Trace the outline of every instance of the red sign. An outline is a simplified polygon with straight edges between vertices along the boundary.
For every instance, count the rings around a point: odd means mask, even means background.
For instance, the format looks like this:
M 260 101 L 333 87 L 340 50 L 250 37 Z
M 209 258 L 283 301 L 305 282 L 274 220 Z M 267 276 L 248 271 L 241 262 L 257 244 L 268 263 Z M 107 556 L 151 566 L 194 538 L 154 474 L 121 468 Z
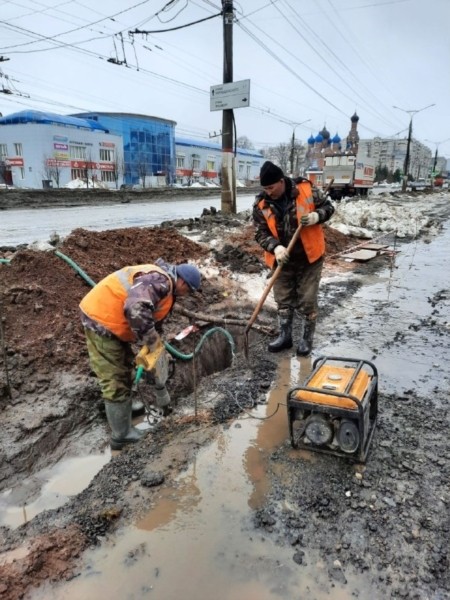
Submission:
M 104 171 L 115 171 L 115 167 L 113 163 L 99 163 L 99 167 L 98 165 L 99 170 Z
M 23 158 L 19 157 L 15 157 L 17 158 L 6 158 L 5 160 L 5 164 L 9 166 L 24 166 L 24 162 Z

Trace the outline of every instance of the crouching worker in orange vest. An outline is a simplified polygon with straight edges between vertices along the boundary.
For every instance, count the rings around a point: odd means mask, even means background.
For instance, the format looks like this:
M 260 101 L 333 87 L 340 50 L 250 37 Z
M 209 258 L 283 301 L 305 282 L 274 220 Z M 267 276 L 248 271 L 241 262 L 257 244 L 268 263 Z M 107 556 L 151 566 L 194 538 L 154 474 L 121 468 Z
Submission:
M 125 267 L 109 275 L 98 283 L 83 299 L 80 304 L 82 322 L 87 342 L 90 364 L 98 379 L 105 405 L 107 419 L 111 430 L 110 446 L 114 450 L 120 450 L 127 444 L 138 442 L 144 433 L 131 426 L 132 407 L 131 396 L 134 357 L 131 347 L 131 343 L 146 345 L 151 353 L 161 342 L 157 329 L 170 312 L 177 297 L 186 295 L 200 289 L 201 281 L 200 271 L 194 266 L 189 264 L 171 265 L 159 258 L 154 264 L 145 264 Z
M 256 198 L 253 208 L 253 218 L 255 226 L 255 238 L 265 251 L 265 263 L 271 268 L 275 268 L 276 263 L 284 265 L 279 276 L 274 283 L 274 298 L 277 304 L 280 330 L 278 337 L 268 345 L 268 351 L 276 352 L 292 347 L 292 328 L 294 311 L 297 310 L 302 319 L 303 333 L 296 349 L 297 356 L 307 356 L 311 353 L 318 310 L 318 293 L 325 252 L 325 240 L 321 223 L 328 221 L 334 212 L 334 208 L 330 201 L 305 178 L 292 179 L 285 177 L 281 168 L 267 160 L 262 166 L 260 172 L 260 182 L 263 190 Z M 289 255 L 286 249 L 300 223 L 302 227 L 298 239 Z

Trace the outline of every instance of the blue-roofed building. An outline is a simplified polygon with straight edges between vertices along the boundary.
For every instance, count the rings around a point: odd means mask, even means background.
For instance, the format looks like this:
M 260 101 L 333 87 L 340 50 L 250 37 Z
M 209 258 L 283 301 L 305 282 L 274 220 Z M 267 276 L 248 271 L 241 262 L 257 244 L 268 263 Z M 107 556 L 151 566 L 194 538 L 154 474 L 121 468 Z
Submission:
M 220 144 L 206 140 L 177 137 L 175 141 L 176 149 L 176 169 L 175 174 L 177 183 L 189 185 L 193 183 L 211 183 L 220 185 L 222 158 L 222 149 Z M 259 151 L 237 148 L 236 155 L 236 179 L 243 184 L 249 184 L 259 180 L 259 170 L 265 159 Z
M 164 186 L 175 181 L 175 130 L 176 122 L 158 117 L 127 113 L 90 112 L 72 115 L 96 122 L 123 139 L 123 179 L 125 184 L 132 185 L 141 185 L 145 187 L 155 187 Z
M 85 180 L 90 187 L 96 182 L 100 182 L 106 187 L 116 188 L 122 183 L 119 167 L 123 161 L 122 142 L 121 138 L 109 132 L 108 128 L 93 120 L 31 110 L 27 110 L 5 116 L 0 118 L 0 178 L 7 184 L 25 188 L 62 187 L 76 179 Z
M 175 137 L 175 122 L 157 117 L 126 113 L 93 112 L 76 114 L 68 116 L 31 110 L 9 115 L 0 119 L 0 180 L 17 187 L 63 187 L 72 180 L 78 179 L 91 183 L 95 182 L 110 188 L 116 188 L 123 184 L 145 187 L 162 187 L 174 183 L 185 184 L 200 183 L 221 185 L 222 148 L 220 144 L 211 141 Z M 236 179 L 244 184 L 258 181 L 260 168 L 265 158 L 257 151 L 238 148 L 236 156 Z

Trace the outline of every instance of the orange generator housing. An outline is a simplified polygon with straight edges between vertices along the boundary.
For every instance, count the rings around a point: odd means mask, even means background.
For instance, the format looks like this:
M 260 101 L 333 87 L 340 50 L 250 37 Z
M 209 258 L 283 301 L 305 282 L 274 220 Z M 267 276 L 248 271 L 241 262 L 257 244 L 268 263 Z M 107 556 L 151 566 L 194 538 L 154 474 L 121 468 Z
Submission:
M 376 425 L 378 409 L 378 375 L 376 367 L 369 361 L 358 359 L 335 357 L 322 357 L 314 361 L 312 371 L 303 386 L 294 388 L 289 391 L 287 399 L 287 408 L 291 443 L 294 448 L 302 448 L 341 456 L 356 462 L 365 462 Z

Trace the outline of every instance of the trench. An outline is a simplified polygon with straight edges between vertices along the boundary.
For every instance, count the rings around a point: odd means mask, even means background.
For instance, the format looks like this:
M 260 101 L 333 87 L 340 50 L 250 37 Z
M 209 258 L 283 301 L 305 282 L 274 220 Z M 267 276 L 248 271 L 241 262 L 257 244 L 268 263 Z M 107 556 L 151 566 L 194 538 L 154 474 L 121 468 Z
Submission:
M 56 377 L 55 386 L 50 393 L 54 398 L 63 394 L 57 404 L 67 402 L 62 416 L 47 423 L 45 419 L 33 434 L 29 434 L 24 450 L 16 454 L 9 462 L 8 471 L 4 474 L 13 482 L 0 493 L 0 526 L 6 526 L 14 529 L 28 522 L 43 511 L 59 508 L 87 488 L 95 476 L 115 453 L 109 449 L 106 419 L 99 419 L 99 411 L 94 407 L 95 400 L 91 397 L 91 402 L 80 403 L 80 397 L 89 395 L 87 391 L 77 389 L 80 385 L 79 381 L 72 381 L 69 374 Z M 231 346 L 227 338 L 216 333 L 206 339 L 193 360 L 176 362 L 176 380 L 171 387 L 171 379 L 168 384 L 174 398 L 180 400 L 191 395 L 204 377 L 228 368 L 232 361 Z M 142 380 L 132 396 L 149 404 L 153 403 L 153 387 Z M 230 328 L 229 332 L 235 342 L 235 352 L 242 352 L 243 342 L 241 332 Z M 184 351 L 189 354 L 194 352 L 203 329 L 194 339 L 185 341 Z M 144 424 L 146 420 L 145 414 L 133 418 L 134 425 Z M 70 396 L 68 389 L 71 385 L 77 391 Z M 182 405 L 179 410 L 186 413 Z M 97 407 L 101 410 L 101 402 Z

